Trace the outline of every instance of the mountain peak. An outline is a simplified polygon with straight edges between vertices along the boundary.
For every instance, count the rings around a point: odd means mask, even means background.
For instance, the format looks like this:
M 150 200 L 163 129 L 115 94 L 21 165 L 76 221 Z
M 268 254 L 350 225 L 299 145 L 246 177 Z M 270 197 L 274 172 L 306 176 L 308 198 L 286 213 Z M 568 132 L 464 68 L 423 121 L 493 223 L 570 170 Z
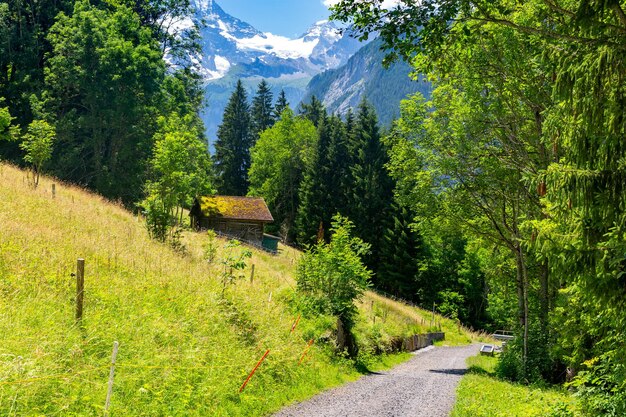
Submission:
M 196 10 L 203 13 L 204 14 L 208 15 L 213 14 L 213 4 L 214 4 L 213 0 L 195 0 L 195 2 Z

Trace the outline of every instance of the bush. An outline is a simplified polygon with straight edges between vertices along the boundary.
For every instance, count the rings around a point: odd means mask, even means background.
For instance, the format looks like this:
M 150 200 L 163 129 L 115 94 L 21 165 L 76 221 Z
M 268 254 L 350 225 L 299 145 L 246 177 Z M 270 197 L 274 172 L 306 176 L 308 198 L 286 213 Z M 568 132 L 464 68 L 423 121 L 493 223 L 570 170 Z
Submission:
M 585 369 L 579 372 L 571 385 L 578 388 L 578 394 L 582 399 L 583 408 L 587 415 L 613 417 L 626 415 L 626 368 L 623 357 L 615 351 L 609 351 L 599 356 L 583 363 Z
M 554 357 L 553 350 L 553 341 L 548 334 L 543 331 L 538 323 L 532 322 L 529 327 L 526 365 L 523 362 L 523 339 L 522 335 L 523 331 L 519 331 L 520 336 L 508 344 L 506 349 L 502 354 L 499 362 L 496 368 L 496 374 L 500 377 L 507 380 L 528 383 L 534 383 L 555 382 L 555 369 L 559 368 L 562 364 Z
M 357 310 L 354 301 L 360 298 L 369 285 L 371 273 L 363 264 L 361 256 L 368 252 L 370 246 L 358 238 L 351 236 L 353 225 L 348 219 L 338 215 L 333 218 L 331 229 L 331 240 L 329 244 L 320 241 L 303 255 L 297 268 L 296 278 L 297 282 L 297 289 L 305 309 L 320 314 L 328 314 L 337 317 L 337 330 L 336 335 L 338 346 L 340 350 L 347 348 L 351 356 L 355 356 L 357 352 L 356 345 L 351 331 L 354 324 L 354 318 Z

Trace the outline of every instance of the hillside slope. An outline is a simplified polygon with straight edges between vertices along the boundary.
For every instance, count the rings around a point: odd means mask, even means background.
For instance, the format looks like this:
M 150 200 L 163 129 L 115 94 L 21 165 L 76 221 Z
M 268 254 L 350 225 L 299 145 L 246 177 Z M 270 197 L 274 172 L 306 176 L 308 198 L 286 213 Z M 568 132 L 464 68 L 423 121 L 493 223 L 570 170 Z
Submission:
M 25 172 L 0 163 L 0 335 L 0 415 L 102 415 L 105 400 L 113 340 L 120 343 L 110 412 L 114 415 L 259 416 L 360 375 L 352 362 L 332 359 L 327 340 L 334 324 L 330 318 L 302 318 L 294 332 L 290 332 L 297 314 L 288 304 L 294 289 L 293 274 L 298 252 L 283 246 L 278 257 L 255 251 L 243 278 L 222 292 L 219 259 L 226 257 L 221 240 L 216 260 L 211 266 L 201 257 L 205 234 L 190 233 L 183 239 L 188 252 L 181 254 L 148 238 L 142 221 L 118 206 L 77 188 L 56 183 L 56 196 L 51 195 L 51 179 L 43 178 L 37 191 L 28 187 Z M 363 302 L 357 329 L 364 354 L 382 349 L 389 338 L 423 331 L 429 314 L 371 294 Z M 74 322 L 76 258 L 85 258 L 85 308 L 82 323 Z M 241 395 L 238 391 L 245 378 L 268 348 L 270 353 Z M 469 336 L 443 320 L 452 341 L 469 342 Z M 302 364 L 298 364 L 310 338 L 315 342 Z M 249 281 L 251 264 L 255 265 L 254 282 Z

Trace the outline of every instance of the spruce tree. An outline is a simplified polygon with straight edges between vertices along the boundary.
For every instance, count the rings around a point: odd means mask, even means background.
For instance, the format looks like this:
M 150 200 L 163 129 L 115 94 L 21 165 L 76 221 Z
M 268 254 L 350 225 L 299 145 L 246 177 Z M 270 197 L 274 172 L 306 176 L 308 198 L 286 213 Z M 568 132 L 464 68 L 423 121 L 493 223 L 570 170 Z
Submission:
M 274 111 L 273 115 L 275 120 L 281 119 L 280 118 L 284 110 L 288 107 L 289 107 L 289 103 L 286 98 L 285 92 L 281 88 L 281 92 L 279 94 L 278 98 L 274 107 Z
M 269 86 L 264 79 L 259 84 L 256 94 L 252 100 L 251 117 L 251 124 L 254 143 L 258 140 L 260 133 L 273 125 L 275 121 L 273 105 L 273 95 Z
M 299 113 L 314 123 L 315 127 L 319 127 L 320 123 L 324 117 L 327 113 L 325 108 L 322 102 L 313 94 L 309 103 L 301 103 L 300 106 Z
M 347 139 L 345 128 L 343 123 L 338 116 L 323 116 L 318 130 L 319 138 L 313 159 L 307 167 L 302 185 L 300 189 L 300 206 L 297 219 L 298 235 L 300 244 L 312 244 L 318 237 L 318 233 L 321 224 L 323 230 L 328 231 L 334 214 L 346 212 L 346 197 L 349 191 L 349 173 Z M 328 238 L 327 234 L 323 237 Z
M 241 196 L 246 195 L 248 188 L 248 170 L 250 166 L 250 149 L 252 145 L 252 138 L 249 107 L 246 92 L 240 79 L 235 90 L 231 96 L 225 110 L 222 123 L 219 127 L 217 134 L 218 138 L 215 144 L 215 163 L 217 188 L 219 193 L 225 195 L 236 195 Z
M 369 267 L 376 272 L 380 259 L 380 240 L 383 235 L 385 218 L 388 214 L 392 200 L 394 184 L 385 166 L 389 159 L 387 150 L 381 140 L 376 113 L 370 104 L 363 99 L 358 107 L 358 111 L 350 137 L 350 154 L 352 159 L 350 168 L 351 186 L 351 191 L 348 196 L 347 216 L 355 222 L 355 233 L 364 240 L 372 244 L 372 250 L 366 261 Z
M 381 260 L 375 283 L 376 287 L 401 298 L 415 300 L 417 292 L 417 280 L 420 269 L 419 261 L 426 258 L 423 240 L 419 233 L 411 225 L 413 221 L 413 215 L 407 208 L 393 204 L 386 222 L 383 237 L 380 243 Z

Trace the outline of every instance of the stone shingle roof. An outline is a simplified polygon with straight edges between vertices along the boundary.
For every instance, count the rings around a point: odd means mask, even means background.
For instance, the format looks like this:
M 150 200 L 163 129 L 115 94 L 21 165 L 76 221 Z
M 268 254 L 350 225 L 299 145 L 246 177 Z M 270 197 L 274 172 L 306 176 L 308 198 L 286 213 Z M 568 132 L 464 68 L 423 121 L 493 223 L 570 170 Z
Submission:
M 203 196 L 198 199 L 202 214 L 207 217 L 218 217 L 236 220 L 249 220 L 265 222 L 273 222 L 274 220 L 263 198 L 257 197 L 223 196 Z

